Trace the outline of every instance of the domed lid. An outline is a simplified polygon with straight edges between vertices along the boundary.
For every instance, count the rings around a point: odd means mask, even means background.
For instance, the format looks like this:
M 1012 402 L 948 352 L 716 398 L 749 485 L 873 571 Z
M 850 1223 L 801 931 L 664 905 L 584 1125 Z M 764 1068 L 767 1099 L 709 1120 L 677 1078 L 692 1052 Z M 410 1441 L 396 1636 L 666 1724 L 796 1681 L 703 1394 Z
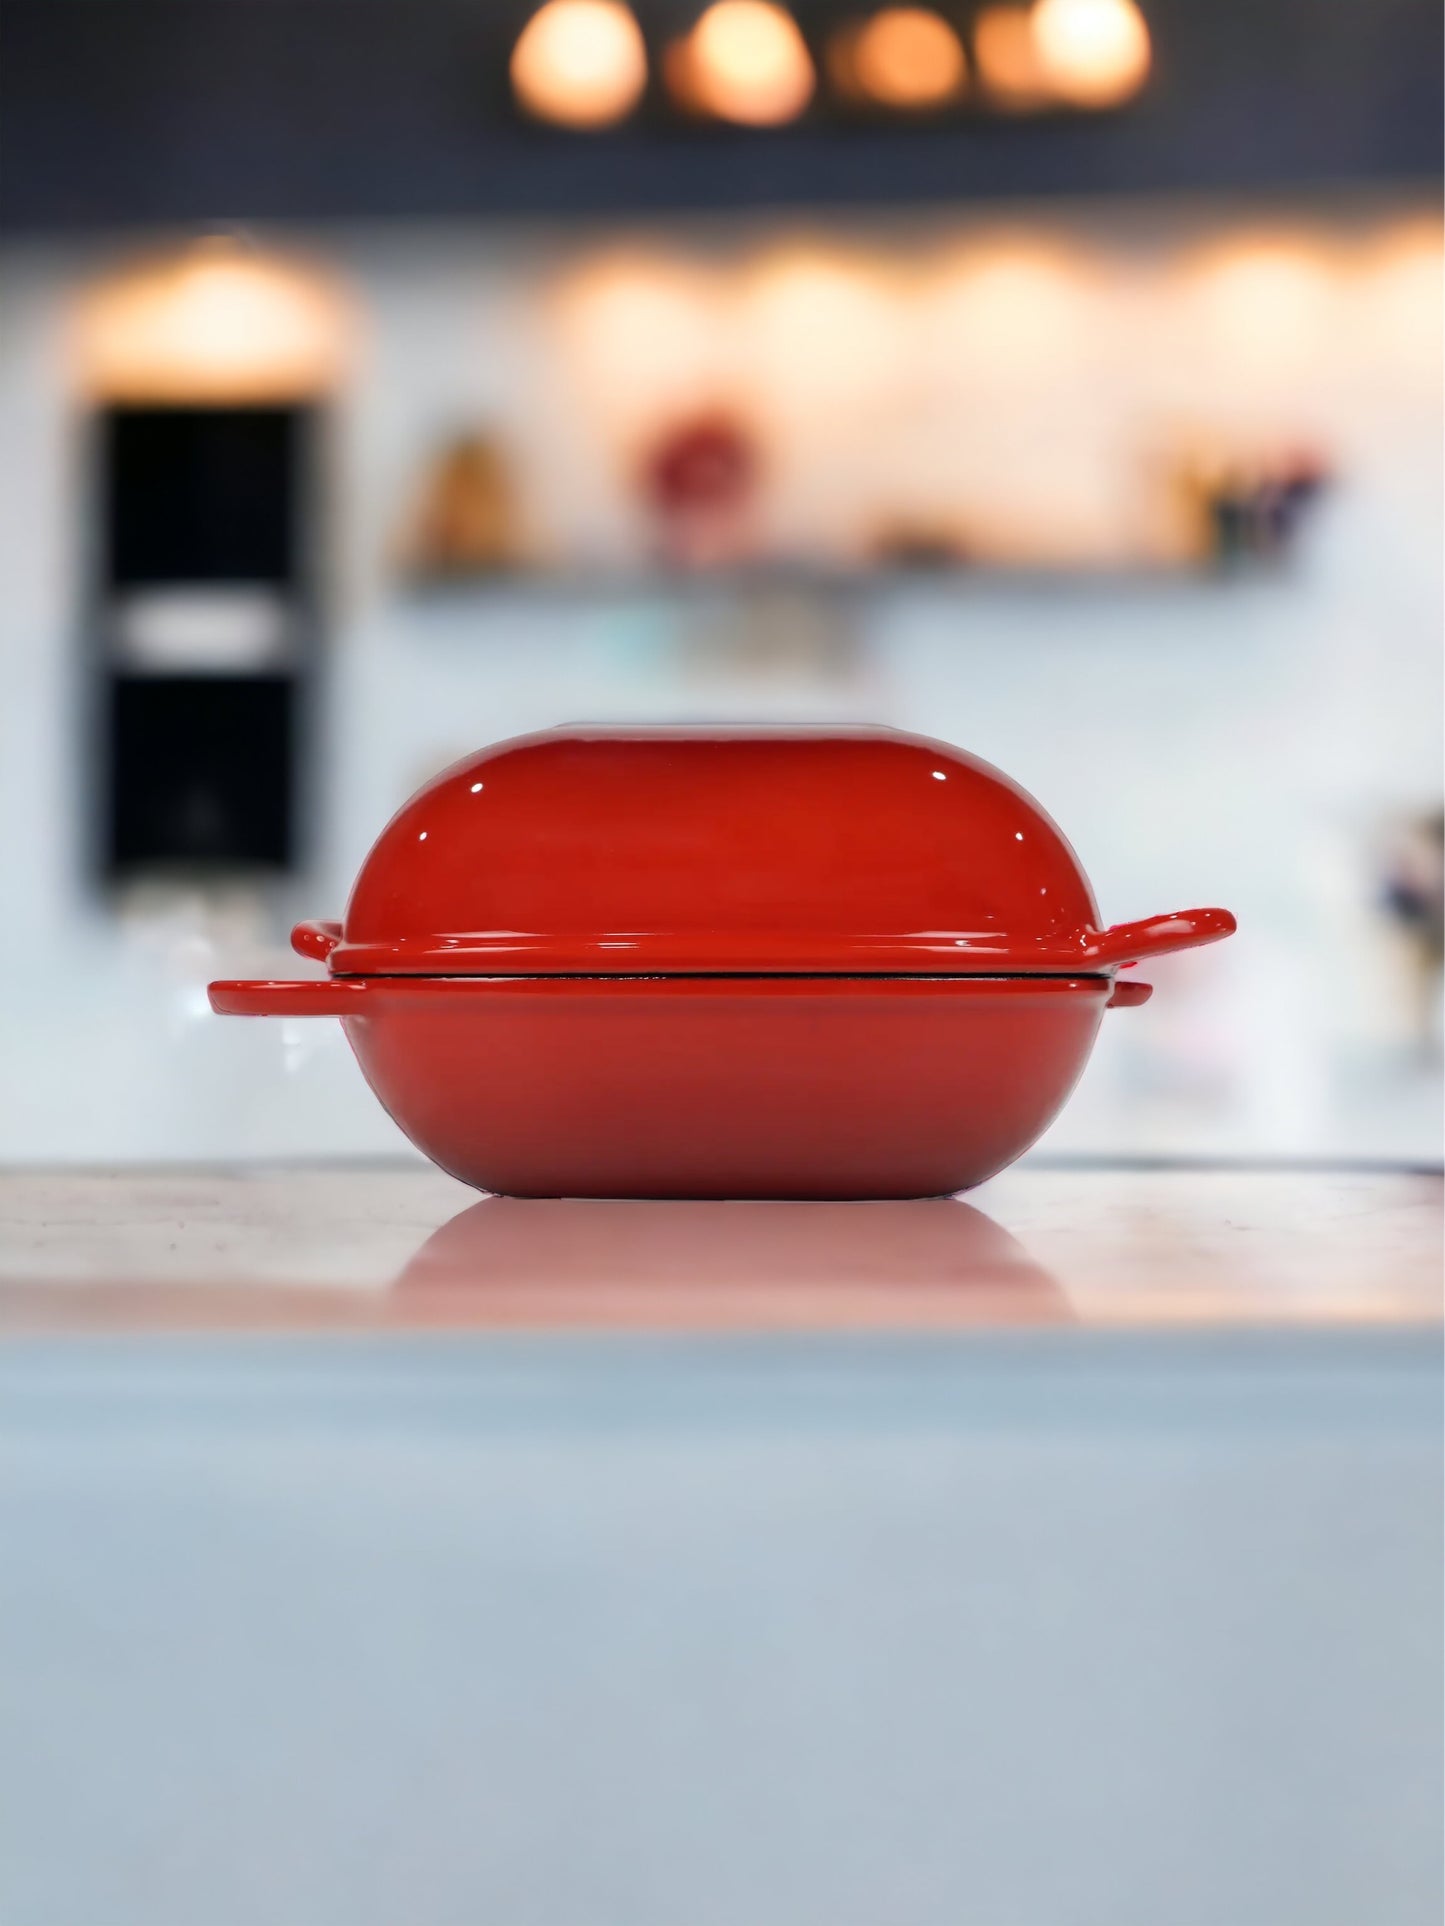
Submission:
M 503 742 L 453 766 L 413 796 L 383 832 L 360 870 L 342 926 L 301 926 L 296 945 L 344 974 L 1077 972 L 1114 966 L 1086 877 L 1059 829 L 1024 791 L 990 766 L 950 746 L 884 729 L 576 727 Z M 1166 948 L 1224 933 L 1180 930 Z

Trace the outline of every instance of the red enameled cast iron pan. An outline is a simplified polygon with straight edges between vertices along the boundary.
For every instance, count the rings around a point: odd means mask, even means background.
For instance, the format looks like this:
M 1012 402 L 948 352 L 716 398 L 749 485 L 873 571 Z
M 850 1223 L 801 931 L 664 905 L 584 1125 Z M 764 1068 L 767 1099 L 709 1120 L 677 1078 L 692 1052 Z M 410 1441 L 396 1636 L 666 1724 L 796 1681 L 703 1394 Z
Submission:
M 1083 1069 L 1105 1007 L 1143 1003 L 1149 987 L 1114 976 L 1122 966 L 1228 936 L 1235 920 L 1222 909 L 1195 910 L 1105 930 L 1075 854 L 1037 804 L 1003 775 L 953 747 L 885 730 L 570 729 L 502 743 L 444 772 L 398 812 L 363 863 L 342 924 L 299 924 L 292 945 L 329 970 L 313 981 L 213 983 L 212 1008 L 237 1015 L 338 1016 L 370 1086 L 405 1133 L 441 1167 L 484 1190 L 534 1196 L 881 1198 L 945 1194 L 978 1184 L 1021 1154 L 1055 1116 Z

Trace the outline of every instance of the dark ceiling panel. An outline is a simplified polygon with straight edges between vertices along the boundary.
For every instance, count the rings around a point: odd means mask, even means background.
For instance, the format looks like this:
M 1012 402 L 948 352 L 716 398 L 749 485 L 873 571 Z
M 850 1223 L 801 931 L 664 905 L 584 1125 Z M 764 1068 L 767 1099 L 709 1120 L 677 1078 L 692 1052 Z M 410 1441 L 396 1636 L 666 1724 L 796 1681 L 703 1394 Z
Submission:
M 888 201 L 1434 179 L 1440 163 L 1442 34 L 1437 0 L 1144 0 L 1158 55 L 1156 82 L 1138 104 L 1118 115 L 893 129 L 812 124 L 774 133 L 679 128 L 660 118 L 604 136 L 570 136 L 520 124 L 507 103 L 504 58 L 520 15 L 480 0 L 8 0 L 0 10 L 0 224 L 11 231 L 167 222 L 606 211 Z

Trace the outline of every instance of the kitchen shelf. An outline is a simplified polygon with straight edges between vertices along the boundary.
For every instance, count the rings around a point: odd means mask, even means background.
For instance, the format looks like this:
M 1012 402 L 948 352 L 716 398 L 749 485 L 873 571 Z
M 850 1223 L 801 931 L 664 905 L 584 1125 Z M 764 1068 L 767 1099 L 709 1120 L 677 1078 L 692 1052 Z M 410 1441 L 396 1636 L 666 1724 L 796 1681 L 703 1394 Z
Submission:
M 474 575 L 405 577 L 397 592 L 412 604 L 449 604 L 474 599 L 523 595 L 543 598 L 620 599 L 762 595 L 775 592 L 854 596 L 917 590 L 940 590 L 954 593 L 1023 591 L 1119 593 L 1177 586 L 1216 586 L 1275 577 L 1282 571 L 1279 560 L 1226 565 L 1172 563 L 1018 567 L 989 564 L 944 566 L 892 564 L 872 566 L 785 564 L 690 570 L 659 568 L 521 568 Z

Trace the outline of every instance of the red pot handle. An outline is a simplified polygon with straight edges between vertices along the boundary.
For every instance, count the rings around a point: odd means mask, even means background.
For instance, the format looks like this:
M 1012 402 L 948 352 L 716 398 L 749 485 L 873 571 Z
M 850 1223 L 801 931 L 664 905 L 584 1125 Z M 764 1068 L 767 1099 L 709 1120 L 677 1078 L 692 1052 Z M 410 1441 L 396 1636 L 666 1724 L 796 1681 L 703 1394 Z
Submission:
M 1219 908 L 1200 908 L 1113 927 L 1097 935 L 1086 945 L 1085 960 L 1109 968 L 1154 958 L 1221 940 L 1236 931 L 1236 919 L 1230 912 Z
M 363 1014 L 375 1004 L 377 984 L 366 979 L 338 977 L 292 981 L 264 980 L 216 980 L 207 987 L 212 1011 L 225 1015 L 295 1017 L 325 1017 Z
M 296 924 L 291 933 L 291 946 L 298 955 L 324 963 L 342 939 L 342 928 L 339 922 L 307 920 Z
M 1120 1008 L 1137 1007 L 1147 1002 L 1153 994 L 1152 985 L 1132 980 L 1121 980 L 1115 982 L 1105 1008 Z

